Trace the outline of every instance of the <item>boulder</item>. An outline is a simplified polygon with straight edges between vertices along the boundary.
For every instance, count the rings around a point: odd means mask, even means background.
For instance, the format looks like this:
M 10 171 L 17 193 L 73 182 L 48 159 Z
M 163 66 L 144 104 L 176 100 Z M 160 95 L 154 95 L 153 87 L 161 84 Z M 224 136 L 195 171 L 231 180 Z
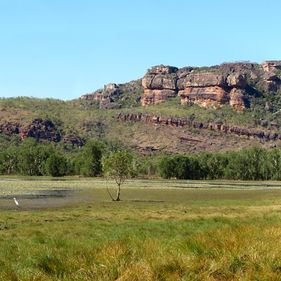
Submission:
M 228 86 L 230 87 L 234 87 L 245 88 L 247 84 L 247 82 L 245 76 L 239 73 L 232 73 L 228 75 L 226 81 Z

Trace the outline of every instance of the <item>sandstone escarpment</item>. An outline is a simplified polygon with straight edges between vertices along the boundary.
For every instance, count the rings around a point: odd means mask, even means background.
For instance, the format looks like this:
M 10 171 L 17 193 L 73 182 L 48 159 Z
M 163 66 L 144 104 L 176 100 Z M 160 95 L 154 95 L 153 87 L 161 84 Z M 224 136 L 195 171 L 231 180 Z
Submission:
M 261 64 L 246 62 L 229 63 L 208 67 L 186 67 L 178 69 L 177 67 L 161 65 L 155 66 L 148 70 L 142 79 L 123 84 L 109 84 L 105 86 L 103 90 L 99 90 L 93 93 L 82 96 L 80 99 L 98 101 L 100 108 L 118 108 L 124 106 L 123 100 L 129 99 L 133 95 L 135 104 L 139 103 L 143 106 L 147 106 L 164 102 L 177 96 L 180 97 L 181 104 L 186 105 L 195 104 L 206 107 L 210 106 L 216 108 L 228 104 L 236 110 L 242 110 L 250 104 L 249 99 L 253 96 L 260 95 L 271 92 L 275 93 L 281 89 L 281 61 L 267 61 Z M 129 96 L 123 94 L 128 92 Z
M 265 92 L 277 92 L 281 87 L 281 61 L 268 61 L 260 65 L 248 62 L 230 63 L 225 63 L 217 66 L 207 67 L 186 67 L 179 69 L 175 67 L 161 65 L 151 68 L 147 73 L 142 80 L 142 85 L 144 89 L 144 93 L 141 100 L 142 105 L 156 104 L 165 101 L 178 95 L 183 105 L 197 104 L 204 107 L 219 107 L 227 103 L 236 110 L 239 111 L 243 110 L 249 103 L 248 97 L 257 92 L 256 84 Z
M 142 80 L 142 85 L 144 88 L 144 93 L 141 101 L 142 105 L 156 104 L 167 100 L 176 96 L 176 95 L 180 96 L 181 104 L 197 104 L 205 107 L 209 106 L 218 107 L 224 104 L 229 104 L 238 110 L 242 110 L 245 106 L 244 100 L 245 99 L 243 90 L 247 87 L 246 75 L 242 71 L 238 71 L 233 68 L 219 67 L 212 67 L 204 69 L 189 67 L 178 69 L 176 67 L 164 66 L 156 66 L 149 70 Z

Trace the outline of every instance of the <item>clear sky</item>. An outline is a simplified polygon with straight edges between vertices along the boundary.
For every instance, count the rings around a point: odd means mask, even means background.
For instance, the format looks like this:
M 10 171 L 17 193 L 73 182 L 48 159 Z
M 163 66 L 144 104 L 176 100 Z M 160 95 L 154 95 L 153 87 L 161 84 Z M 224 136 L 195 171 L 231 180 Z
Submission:
M 167 64 L 179 67 L 191 65 L 201 66 L 217 64 L 228 61 L 248 60 L 258 62 L 269 59 L 281 59 L 281 0 L 134 0 L 0 0 L 0 97 L 19 96 L 50 97 L 66 100 L 76 98 L 83 94 L 97 89 L 110 82 L 120 83 L 139 78 L 152 66 L 158 64 Z

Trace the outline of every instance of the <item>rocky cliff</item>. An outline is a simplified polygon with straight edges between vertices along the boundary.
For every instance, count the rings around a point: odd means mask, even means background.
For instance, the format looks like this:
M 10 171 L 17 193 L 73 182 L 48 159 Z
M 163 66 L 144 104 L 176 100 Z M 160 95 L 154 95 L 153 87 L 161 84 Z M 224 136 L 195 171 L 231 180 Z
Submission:
M 256 86 L 259 85 L 259 91 L 270 92 L 275 92 L 279 90 L 281 85 L 281 74 L 280 69 L 281 65 L 281 61 L 266 61 L 262 65 L 244 62 L 236 63 L 227 63 L 217 66 L 197 68 L 195 67 L 187 67 L 179 69 L 174 67 L 166 66 L 157 66 L 150 69 L 142 80 L 142 85 L 144 89 L 144 93 L 142 97 L 142 105 L 156 104 L 167 100 L 178 95 L 183 105 L 188 104 L 196 104 L 206 107 L 208 106 L 217 107 L 228 104 L 237 110 L 242 110 L 246 107 L 248 96 L 257 91 Z
M 140 103 L 143 106 L 160 103 L 173 98 L 179 96 L 182 105 L 191 104 L 196 104 L 203 106 L 219 107 L 227 103 L 236 110 L 243 110 L 249 103 L 248 99 L 253 93 L 258 94 L 269 92 L 278 92 L 281 88 L 281 61 L 267 61 L 261 64 L 247 62 L 229 63 L 208 67 L 189 67 L 179 68 L 171 66 L 160 65 L 150 68 L 142 79 L 125 84 L 108 84 L 101 90 L 82 96 L 81 99 L 88 100 L 95 100 L 99 102 L 101 108 L 106 108 L 121 107 L 120 99 L 124 98 L 124 93 L 142 93 L 141 96 L 135 96 L 135 101 Z

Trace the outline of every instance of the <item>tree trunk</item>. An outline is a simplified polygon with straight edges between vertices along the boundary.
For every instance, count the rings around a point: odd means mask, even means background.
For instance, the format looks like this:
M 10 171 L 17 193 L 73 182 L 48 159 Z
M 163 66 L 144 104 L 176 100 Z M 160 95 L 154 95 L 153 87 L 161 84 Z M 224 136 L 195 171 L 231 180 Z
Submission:
M 118 184 L 117 192 L 117 196 L 115 201 L 120 201 L 120 195 L 121 191 L 120 184 Z

